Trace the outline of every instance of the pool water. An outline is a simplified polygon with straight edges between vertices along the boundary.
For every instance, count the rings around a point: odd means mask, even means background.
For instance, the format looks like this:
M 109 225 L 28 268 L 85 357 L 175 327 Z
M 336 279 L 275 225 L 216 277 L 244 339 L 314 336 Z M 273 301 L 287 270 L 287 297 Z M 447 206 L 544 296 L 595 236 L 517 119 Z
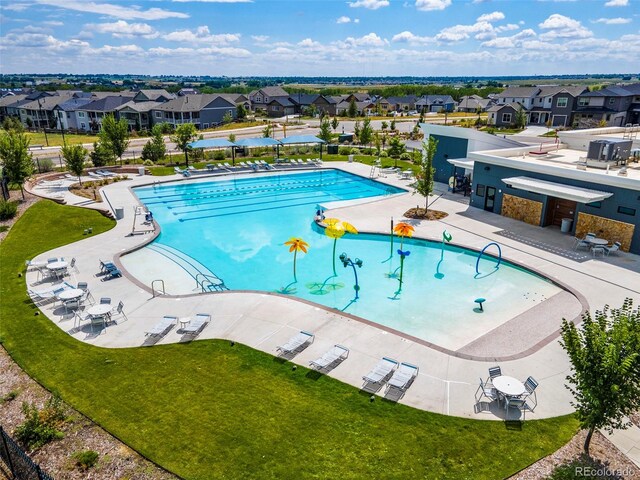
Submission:
M 351 259 L 362 259 L 362 268 L 356 267 L 360 287 L 358 300 L 354 301 L 354 270 L 336 259 L 334 276 L 333 261 L 333 241 L 313 222 L 317 205 L 333 201 L 361 199 L 370 200 L 404 192 L 400 189 L 338 170 L 323 171 L 227 179 L 198 183 L 190 181 L 135 189 L 135 193 L 153 214 L 161 227 L 161 235 L 147 248 L 170 249 L 195 265 L 201 264 L 222 280 L 228 289 L 279 292 L 308 300 L 349 313 L 448 348 L 458 348 L 559 292 L 560 288 L 544 278 L 505 262 L 496 269 L 496 259 L 484 255 L 479 263 L 480 275 L 476 274 L 477 252 L 416 239 L 405 239 L 403 249 L 411 252 L 404 262 L 402 290 L 398 278 L 400 238 L 396 237 L 392 248 L 389 235 L 348 234 L 337 240 L 336 257 L 345 251 Z M 284 243 L 292 237 L 300 237 L 309 244 L 308 254 L 298 252 L 295 279 L 293 272 L 294 255 Z M 474 300 L 480 297 L 486 298 L 484 315 L 476 312 Z M 384 203 L 372 203 L 371 209 L 383 208 Z

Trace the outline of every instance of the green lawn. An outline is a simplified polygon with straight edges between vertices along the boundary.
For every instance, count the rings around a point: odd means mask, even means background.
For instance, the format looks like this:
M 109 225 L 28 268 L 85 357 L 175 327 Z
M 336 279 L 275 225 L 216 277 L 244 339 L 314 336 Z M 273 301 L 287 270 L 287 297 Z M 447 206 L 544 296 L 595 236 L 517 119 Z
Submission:
M 32 146 L 37 145 L 47 146 L 47 138 L 49 146 L 62 146 L 64 143 L 62 134 L 58 133 L 47 133 L 46 138 L 43 132 L 25 132 Z M 73 134 L 65 133 L 64 138 L 67 144 L 80 144 L 97 142 L 98 138 L 96 135 L 91 135 Z
M 417 170 L 418 166 L 413 163 L 399 160 L 397 161 L 391 158 L 381 158 L 381 163 L 383 167 L 390 167 L 397 166 L 403 169 L 408 169 Z M 149 167 L 152 176 L 165 176 L 175 174 L 174 167 L 162 166 Z M 369 165 L 372 165 L 379 157 L 371 155 L 354 155 L 355 161 Z M 226 159 L 222 161 L 213 161 L 213 160 L 190 162 L 190 164 L 199 169 L 205 168 L 207 164 L 222 164 L 226 162 L 231 163 L 231 159 Z M 335 154 L 323 154 L 322 158 L 323 162 L 343 161 L 347 161 L 347 156 Z M 242 161 L 249 161 L 264 160 L 269 163 L 273 163 L 272 157 L 236 157 L 236 164 Z M 291 154 L 290 158 L 300 159 L 316 158 L 320 156 L 316 153 L 309 153 L 307 154 Z M 174 156 L 174 160 L 181 160 L 180 167 L 184 168 L 184 157 Z
M 238 344 L 207 340 L 147 348 L 106 349 L 89 346 L 75 340 L 42 315 L 34 316 L 36 310 L 26 297 L 24 278 L 17 277 L 24 267 L 24 261 L 46 250 L 83 238 L 83 230 L 91 226 L 95 234 L 111 228 L 114 223 L 95 212 L 41 200 L 24 213 L 0 247 L 0 338 L 10 354 L 29 374 L 51 390 L 59 392 L 63 399 L 145 456 L 186 479 L 226 479 L 373 478 L 495 479 L 507 476 L 560 447 L 576 432 L 577 424 L 572 416 L 525 423 L 522 429 L 507 428 L 503 422 L 469 420 L 430 413 L 381 400 L 369 401 L 369 395 L 338 381 L 280 361 L 270 355 Z M 98 265 L 79 265 L 82 279 L 90 280 Z

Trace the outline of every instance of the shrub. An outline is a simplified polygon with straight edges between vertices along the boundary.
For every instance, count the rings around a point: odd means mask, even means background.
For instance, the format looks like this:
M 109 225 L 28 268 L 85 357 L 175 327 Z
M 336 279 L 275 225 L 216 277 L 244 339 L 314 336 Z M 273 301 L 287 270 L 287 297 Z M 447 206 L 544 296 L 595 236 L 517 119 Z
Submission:
M 406 161 L 408 162 L 412 161 L 411 153 L 410 155 L 408 152 L 405 152 L 400 155 L 400 160 Z
M 13 400 L 17 397 L 19 392 L 16 390 L 12 390 L 5 395 L 1 397 L 0 398 L 0 404 L 2 404 Z
M 0 200 L 0 220 L 7 220 L 15 216 L 17 212 L 17 208 L 18 204 L 14 201 L 10 201 Z
M 23 402 L 22 409 L 25 416 L 25 421 L 16 428 L 15 433 L 17 440 L 30 450 L 36 449 L 56 439 L 62 438 L 65 435 L 57 429 L 63 424 L 66 418 L 61 400 L 58 396 L 52 396 L 47 402 L 44 408 L 40 410 L 32 403 Z
M 72 456 L 75 461 L 76 465 L 82 469 L 82 470 L 86 470 L 90 468 L 95 465 L 98 459 L 99 455 L 96 451 L 90 450 L 76 451 Z
M 155 165 L 153 161 L 148 159 L 146 160 L 144 160 L 143 165 L 146 166 L 153 166 Z
M 359 149 L 354 147 L 355 148 L 351 148 L 350 153 L 350 154 L 354 155 L 358 155 L 360 154 L 360 150 Z
M 38 167 L 40 172 L 43 173 L 50 172 L 54 170 L 54 161 L 48 158 L 44 158 L 39 160 L 38 161 Z
M 384 150 L 380 152 L 380 157 L 385 158 L 387 158 L 389 156 L 387 151 L 384 151 Z
M 223 160 L 225 159 L 225 155 L 224 151 L 216 151 L 214 154 L 213 159 L 216 160 Z
M 340 147 L 338 151 L 340 155 L 349 155 L 351 151 L 351 150 L 349 147 L 345 146 L 341 147 Z

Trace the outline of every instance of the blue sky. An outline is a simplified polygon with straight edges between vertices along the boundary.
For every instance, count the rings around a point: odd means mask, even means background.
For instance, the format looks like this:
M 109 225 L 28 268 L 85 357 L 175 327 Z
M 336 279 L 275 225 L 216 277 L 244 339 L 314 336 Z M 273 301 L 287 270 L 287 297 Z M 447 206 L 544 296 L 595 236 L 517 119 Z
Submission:
M 323 75 L 366 76 L 511 75 L 640 72 L 640 0 L 354 0 L 350 1 L 282 0 L 154 0 L 150 1 L 92 0 L 0 0 L 0 72 L 5 73 L 109 73 L 205 75 Z

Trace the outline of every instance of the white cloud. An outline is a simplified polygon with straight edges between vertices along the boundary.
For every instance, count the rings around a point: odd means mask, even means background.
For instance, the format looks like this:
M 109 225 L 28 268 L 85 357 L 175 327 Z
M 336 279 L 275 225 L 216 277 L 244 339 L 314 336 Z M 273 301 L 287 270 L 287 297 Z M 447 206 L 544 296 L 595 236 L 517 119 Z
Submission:
M 507 25 L 503 25 L 496 27 L 495 26 L 495 31 L 498 32 L 511 31 L 516 30 L 520 28 L 519 25 L 515 24 L 505 24 Z
M 182 3 L 192 2 L 209 3 L 253 3 L 253 0 L 172 0 L 173 2 Z
M 432 43 L 435 41 L 432 37 L 420 36 L 416 35 L 409 31 L 404 31 L 398 34 L 397 34 L 392 37 L 392 42 L 407 43 L 414 45 L 423 45 L 428 43 Z
M 494 12 L 486 14 L 484 14 L 477 18 L 476 22 L 495 22 L 501 20 L 503 20 L 505 17 L 504 13 L 498 11 L 494 11 Z
M 602 23 L 608 25 L 613 25 L 626 24 L 631 23 L 632 19 L 628 18 L 625 18 L 619 17 L 617 18 L 600 18 L 596 20 L 593 21 L 593 23 Z
M 357 0 L 354 2 L 349 2 L 349 7 L 356 8 L 361 7 L 373 10 L 376 10 L 380 8 L 389 6 L 389 0 Z
M 64 41 L 57 39 L 51 35 L 40 33 L 32 33 L 12 32 L 0 38 L 0 44 L 3 48 L 12 47 L 44 49 L 45 50 L 60 50 L 84 48 L 89 47 L 89 43 L 74 39 L 72 40 Z
M 159 37 L 159 33 L 151 26 L 145 23 L 129 23 L 123 20 L 119 20 L 113 23 L 91 24 L 84 25 L 85 31 L 106 34 L 110 34 L 114 37 L 119 38 L 129 38 L 140 37 L 150 39 Z
M 447 43 L 456 43 L 468 39 L 473 34 L 477 40 L 484 40 L 495 37 L 494 27 L 489 22 L 478 22 L 472 25 L 456 25 L 442 29 L 435 37 L 436 41 Z
M 307 38 L 297 43 L 297 47 L 298 46 L 303 48 L 312 49 L 322 48 L 322 44 L 309 38 Z
M 188 29 L 175 31 L 163 36 L 164 40 L 179 42 L 195 43 L 224 44 L 239 42 L 241 35 L 236 33 L 232 34 L 227 33 L 223 34 L 211 34 L 209 30 L 208 26 L 201 26 L 194 30 L 190 30 Z
M 255 42 L 262 43 L 266 42 L 270 37 L 266 35 L 253 35 L 252 34 L 251 39 L 255 41 Z
M 508 37 L 498 37 L 488 41 L 482 43 L 481 46 L 489 48 L 505 49 L 508 48 L 516 48 L 521 46 L 523 41 L 529 40 L 536 37 L 536 32 L 531 29 L 526 29 L 512 36 Z
M 351 18 L 347 16 L 340 16 L 336 21 L 337 24 L 342 24 L 349 23 L 351 22 Z
M 9 11 L 22 11 L 26 10 L 29 6 L 29 4 L 23 3 L 11 3 L 13 4 L 3 5 L 3 9 Z
M 80 0 L 36 0 L 37 4 L 52 6 L 77 11 L 89 13 L 94 13 L 129 20 L 135 19 L 150 20 L 157 20 L 171 18 L 189 18 L 189 15 L 179 12 L 175 12 L 157 8 L 152 8 L 144 10 L 138 8 L 122 6 L 106 3 L 87 2 Z
M 443 10 L 452 4 L 452 0 L 416 0 L 415 5 L 418 10 L 423 11 Z
M 359 38 L 349 37 L 345 39 L 344 43 L 352 47 L 357 46 L 376 47 L 380 47 L 388 45 L 389 43 L 387 40 L 380 37 L 375 33 L 372 32 Z
M 581 22 L 566 16 L 558 14 L 552 14 L 543 22 L 538 25 L 543 30 L 547 30 L 547 32 L 539 36 L 543 40 L 553 40 L 559 38 L 567 39 L 570 38 L 587 38 L 592 36 L 593 34 L 590 30 L 582 26 Z
M 59 21 L 45 21 L 41 23 L 45 24 L 44 25 L 56 27 L 59 26 L 63 26 L 64 24 L 63 22 Z
M 179 57 L 205 55 L 218 57 L 245 58 L 251 56 L 251 52 L 245 49 L 229 47 L 216 47 L 194 48 L 181 47 L 175 48 L 156 47 L 148 49 L 148 53 L 153 56 L 162 57 Z
M 605 7 L 622 7 L 630 5 L 628 0 L 609 0 L 609 1 L 605 3 Z

